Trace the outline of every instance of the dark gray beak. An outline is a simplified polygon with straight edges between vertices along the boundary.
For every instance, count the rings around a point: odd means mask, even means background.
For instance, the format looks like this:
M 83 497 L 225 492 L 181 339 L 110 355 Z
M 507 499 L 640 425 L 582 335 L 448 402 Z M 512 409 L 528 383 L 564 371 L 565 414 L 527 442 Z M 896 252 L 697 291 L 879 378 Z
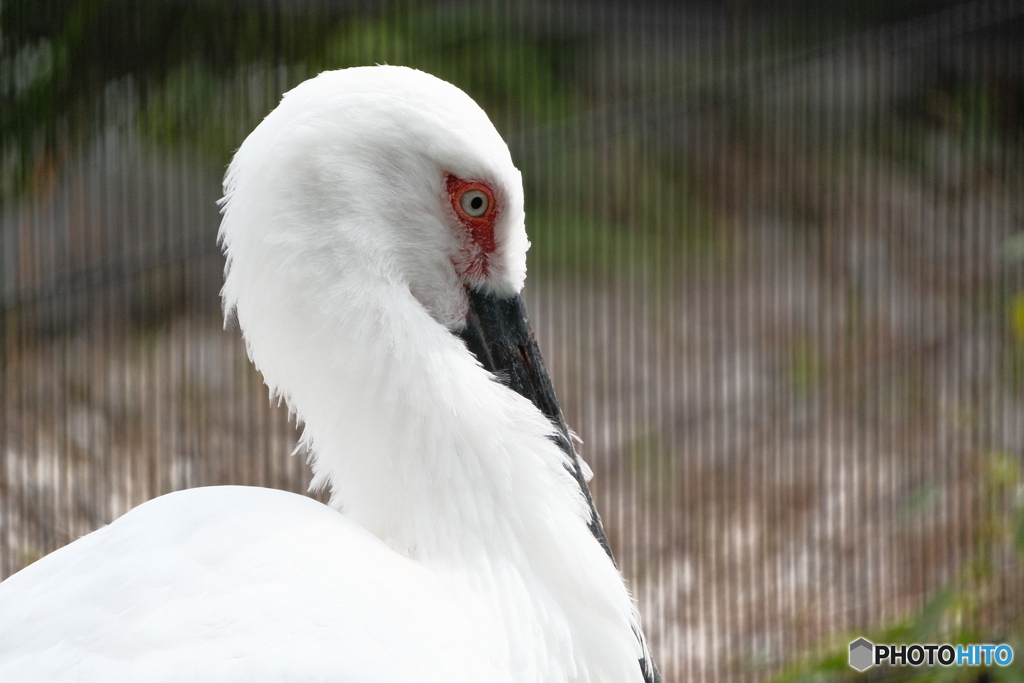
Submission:
M 535 404 L 557 427 L 556 441 L 572 461 L 571 471 L 591 509 L 590 529 L 611 558 L 612 554 L 604 530 L 582 471 L 579 458 L 575 452 L 553 386 L 520 296 L 500 297 L 470 288 L 469 293 L 470 308 L 466 328 L 458 334 L 485 368 L 496 375 L 512 389 Z

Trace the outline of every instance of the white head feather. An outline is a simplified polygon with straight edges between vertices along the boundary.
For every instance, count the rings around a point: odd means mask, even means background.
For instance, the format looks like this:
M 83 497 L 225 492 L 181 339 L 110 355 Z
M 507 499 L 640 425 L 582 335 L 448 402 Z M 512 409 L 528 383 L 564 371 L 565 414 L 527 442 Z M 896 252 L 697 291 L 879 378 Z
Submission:
M 452 209 L 446 201 L 442 169 L 462 178 L 483 181 L 499 191 L 503 209 L 495 226 L 496 246 L 488 278 L 471 283 L 499 293 L 518 293 L 525 279 L 528 242 L 525 231 L 521 177 L 506 146 L 482 109 L 460 89 L 433 77 L 404 67 L 369 67 L 327 72 L 294 88 L 246 140 L 234 158 L 225 182 L 227 208 L 221 234 L 230 263 L 223 293 L 226 309 L 244 306 L 244 289 L 253 277 L 243 268 L 272 269 L 281 255 L 275 247 L 262 254 L 269 262 L 237 256 L 253 242 L 295 242 L 322 255 L 316 275 L 324 285 L 338 282 L 340 271 L 373 264 L 375 276 L 405 283 L 436 320 L 449 327 L 458 324 L 466 295 L 453 264 L 461 245 L 452 227 Z M 259 212 L 260 221 L 244 221 L 241 211 Z

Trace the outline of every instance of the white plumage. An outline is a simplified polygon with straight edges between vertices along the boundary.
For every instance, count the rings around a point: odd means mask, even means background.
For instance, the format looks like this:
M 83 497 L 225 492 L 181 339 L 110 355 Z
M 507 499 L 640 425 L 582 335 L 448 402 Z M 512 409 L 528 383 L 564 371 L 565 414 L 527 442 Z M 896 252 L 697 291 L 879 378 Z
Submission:
M 239 486 L 180 491 L 148 502 L 108 526 L 52 554 L 0 584 L 0 680 L 78 680 L 585 681 L 616 683 L 642 680 L 631 603 L 617 571 L 586 525 L 591 515 L 546 417 L 530 402 L 494 380 L 452 332 L 466 323 L 469 287 L 503 296 L 518 293 L 525 279 L 526 240 L 521 180 L 504 143 L 482 110 L 457 88 L 418 71 L 397 67 L 369 67 L 325 73 L 296 87 L 244 142 L 227 173 L 221 239 L 229 262 L 223 294 L 227 313 L 236 315 L 253 361 L 302 423 L 316 484 L 331 490 L 331 508 L 294 494 Z M 481 184 L 494 195 L 487 232 L 452 206 L 450 177 Z

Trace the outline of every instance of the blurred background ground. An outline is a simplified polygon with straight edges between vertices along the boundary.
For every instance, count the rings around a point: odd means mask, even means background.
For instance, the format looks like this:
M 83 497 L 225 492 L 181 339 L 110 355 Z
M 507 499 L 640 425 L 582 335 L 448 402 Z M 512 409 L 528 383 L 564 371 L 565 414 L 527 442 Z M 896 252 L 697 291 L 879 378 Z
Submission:
M 236 330 L 222 330 L 218 298 L 223 263 L 216 244 L 221 176 L 232 152 L 287 89 L 324 69 L 376 63 L 414 65 L 461 86 L 489 112 L 524 174 L 531 248 L 526 298 L 565 411 L 597 476 L 591 483 L 617 558 L 636 595 L 655 656 L 667 680 L 848 679 L 845 644 L 861 634 L 878 642 L 1006 642 L 1024 648 L 1024 477 L 1024 2 L 506 2 L 502 3 L 195 0 L 3 1 L 0 11 L 0 578 L 164 491 L 209 484 L 254 484 L 304 491 L 309 477 L 284 410 L 269 403 L 260 377 L 248 364 Z M 874 679 L 1022 680 L 1019 666 L 1007 669 L 873 670 Z

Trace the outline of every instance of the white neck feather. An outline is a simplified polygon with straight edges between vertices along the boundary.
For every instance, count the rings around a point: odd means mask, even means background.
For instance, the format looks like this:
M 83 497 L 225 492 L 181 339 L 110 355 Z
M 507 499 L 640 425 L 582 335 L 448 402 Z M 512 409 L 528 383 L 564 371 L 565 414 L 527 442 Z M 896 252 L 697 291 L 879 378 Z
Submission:
M 241 320 L 253 345 L 253 356 L 271 386 L 280 391 L 305 424 L 304 439 L 311 453 L 316 485 L 330 487 L 332 504 L 405 555 L 441 569 L 454 580 L 453 590 L 474 592 L 485 612 L 497 616 L 499 658 L 523 669 L 522 680 L 628 681 L 638 676 L 636 641 L 629 629 L 630 604 L 620 577 L 586 526 L 588 512 L 577 486 L 564 467 L 564 454 L 548 437 L 553 427 L 531 403 L 498 383 L 478 365 L 461 341 L 432 319 L 406 288 L 363 272 L 334 283 L 333 295 L 286 302 L 276 311 L 268 311 L 266 299 L 256 320 Z M 305 324 L 297 327 L 270 324 L 279 315 Z

